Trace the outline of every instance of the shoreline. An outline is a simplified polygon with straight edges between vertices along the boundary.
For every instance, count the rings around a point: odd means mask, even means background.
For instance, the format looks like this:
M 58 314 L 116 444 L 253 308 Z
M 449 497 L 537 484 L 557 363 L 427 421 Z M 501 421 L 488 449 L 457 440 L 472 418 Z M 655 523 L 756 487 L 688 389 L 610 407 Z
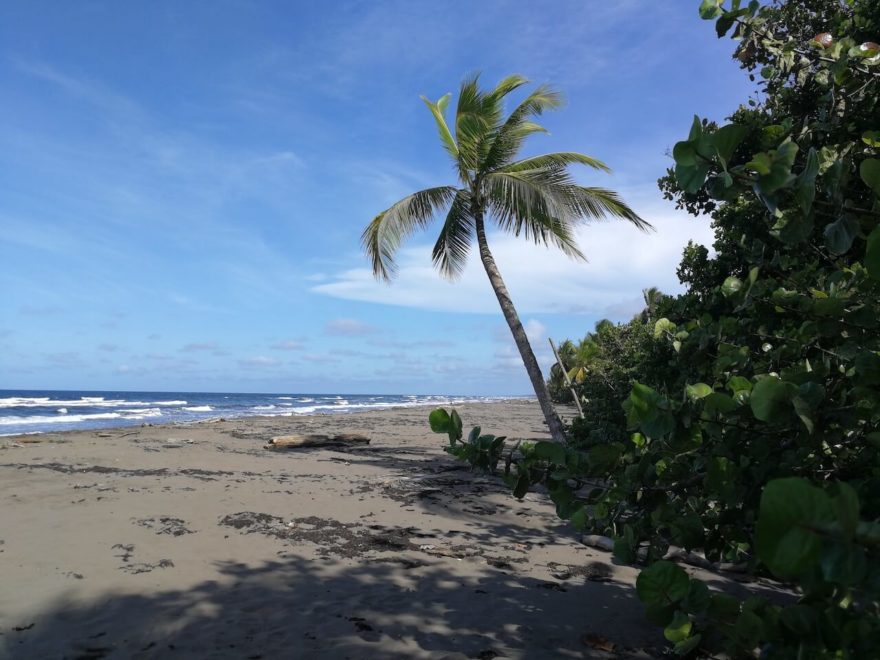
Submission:
M 178 392 L 32 391 L 0 390 L 0 438 L 40 433 L 55 433 L 67 431 L 105 430 L 146 425 L 181 424 L 256 417 L 293 417 L 328 414 L 351 414 L 372 410 L 389 410 L 427 406 L 452 406 L 470 403 L 501 403 L 536 400 L 532 396 L 402 395 L 364 395 L 338 394 L 324 395 L 298 394 L 294 395 Z
M 633 588 L 637 568 L 613 565 L 610 554 L 581 544 L 577 534 L 556 516 L 552 503 L 540 492 L 516 501 L 500 478 L 476 474 L 441 450 L 446 437 L 429 431 L 426 406 L 333 415 L 249 418 L 183 425 L 164 425 L 43 434 L 39 442 L 0 445 L 0 502 L 4 523 L 0 529 L 0 657 L 164 658 L 169 657 L 354 658 L 613 657 L 601 649 L 614 645 L 615 657 L 654 657 L 664 643 L 661 632 L 648 624 Z M 538 404 L 526 401 L 457 405 L 466 427 L 481 425 L 484 431 L 516 438 L 548 438 Z M 262 449 L 269 437 L 293 433 L 360 433 L 372 438 L 368 446 L 278 451 Z

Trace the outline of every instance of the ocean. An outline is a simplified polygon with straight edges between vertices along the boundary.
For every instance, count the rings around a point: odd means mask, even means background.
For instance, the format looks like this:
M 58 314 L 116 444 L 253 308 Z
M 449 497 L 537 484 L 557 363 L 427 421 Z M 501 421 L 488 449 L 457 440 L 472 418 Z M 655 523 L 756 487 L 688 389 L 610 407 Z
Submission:
M 369 395 L 280 393 L 268 394 L 228 393 L 19 390 L 0 390 L 0 436 L 70 430 L 92 429 L 162 423 L 184 423 L 217 418 L 236 418 L 261 415 L 288 416 L 353 412 L 386 408 L 431 405 L 441 406 L 470 402 L 485 402 L 516 398 L 512 397 L 451 396 L 443 395 Z

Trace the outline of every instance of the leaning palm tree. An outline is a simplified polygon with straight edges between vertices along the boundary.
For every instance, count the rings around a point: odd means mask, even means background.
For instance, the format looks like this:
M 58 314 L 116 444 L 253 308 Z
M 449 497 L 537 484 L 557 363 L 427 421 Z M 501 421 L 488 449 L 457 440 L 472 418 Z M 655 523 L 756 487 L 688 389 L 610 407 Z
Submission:
M 607 165 L 589 156 L 571 152 L 553 153 L 515 161 L 524 140 L 533 133 L 546 132 L 533 118 L 561 105 L 561 95 L 547 86 L 538 86 L 505 118 L 503 101 L 506 96 L 529 81 L 518 75 L 507 77 L 490 91 L 480 90 L 476 74 L 462 82 L 452 130 L 444 117 L 451 96 L 447 94 L 434 103 L 422 97 L 435 119 L 443 146 L 455 162 L 459 184 L 426 189 L 408 196 L 373 218 L 361 237 L 375 275 L 389 281 L 395 272 L 394 255 L 404 238 L 417 229 L 426 227 L 432 218 L 445 209 L 445 221 L 433 251 L 433 263 L 446 278 L 455 279 L 462 273 L 474 235 L 477 242 L 480 258 L 522 358 L 552 437 L 564 441 L 564 428 L 553 407 L 537 361 L 486 239 L 486 221 L 491 219 L 500 230 L 546 245 L 554 245 L 572 258 L 585 259 L 575 243 L 574 228 L 581 221 L 609 216 L 624 218 L 645 231 L 651 227 L 610 190 L 577 185 L 567 168 L 575 163 L 609 173 Z

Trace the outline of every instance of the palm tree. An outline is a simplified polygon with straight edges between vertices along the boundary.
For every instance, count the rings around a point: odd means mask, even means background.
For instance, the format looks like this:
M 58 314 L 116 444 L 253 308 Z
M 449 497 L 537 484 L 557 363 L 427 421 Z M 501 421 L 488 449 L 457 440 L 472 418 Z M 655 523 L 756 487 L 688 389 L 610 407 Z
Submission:
M 570 165 L 579 164 L 609 173 L 607 165 L 592 157 L 572 152 L 553 153 L 514 161 L 524 141 L 530 135 L 547 131 L 533 119 L 561 105 L 561 95 L 547 86 L 538 86 L 505 118 L 503 100 L 510 93 L 529 82 L 519 74 L 505 78 L 491 91 L 480 90 L 476 74 L 461 83 L 453 130 L 449 128 L 444 115 L 451 95 L 447 94 L 434 103 L 423 97 L 436 122 L 443 146 L 455 163 L 459 184 L 431 188 L 409 195 L 375 217 L 365 230 L 361 238 L 375 275 L 389 281 L 395 272 L 394 255 L 402 240 L 417 229 L 425 228 L 437 213 L 446 210 L 446 218 L 433 251 L 433 263 L 445 278 L 456 279 L 465 266 L 472 239 L 476 237 L 480 258 L 520 353 L 553 439 L 564 441 L 564 429 L 552 405 L 539 366 L 487 242 L 485 222 L 490 217 L 500 230 L 546 245 L 554 245 L 572 258 L 585 259 L 575 243 L 573 230 L 578 223 L 592 218 L 620 217 L 645 230 L 651 227 L 610 190 L 578 185 L 567 170 Z
M 638 317 L 641 318 L 642 322 L 646 323 L 652 320 L 656 317 L 657 310 L 660 304 L 667 296 L 655 286 L 642 290 L 645 307 Z

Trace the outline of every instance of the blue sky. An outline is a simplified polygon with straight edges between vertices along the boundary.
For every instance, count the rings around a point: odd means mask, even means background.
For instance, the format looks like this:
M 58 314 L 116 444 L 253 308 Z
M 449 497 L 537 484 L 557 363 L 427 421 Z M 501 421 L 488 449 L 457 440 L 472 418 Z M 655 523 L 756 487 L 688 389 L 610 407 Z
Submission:
M 584 172 L 580 180 L 618 190 L 658 231 L 646 236 L 621 223 L 593 224 L 579 233 L 587 264 L 508 236 L 491 234 L 490 242 L 543 366 L 551 362 L 546 338 L 580 337 L 601 317 L 626 321 L 638 308 L 643 287 L 676 291 L 675 267 L 686 240 L 710 241 L 708 223 L 676 212 L 656 191 L 673 143 L 685 136 L 694 113 L 721 120 L 746 98 L 752 87 L 730 58 L 732 42 L 716 39 L 712 25 L 697 18 L 697 1 L 587 0 L 555 2 L 226 2 L 4 2 L 0 13 L 0 388 L 399 393 L 528 394 L 528 381 L 479 263 L 474 257 L 461 281 L 450 285 L 430 269 L 431 232 L 416 236 L 400 250 L 400 278 L 390 285 L 373 281 L 359 246 L 360 232 L 374 215 L 413 190 L 455 182 L 420 93 L 437 99 L 477 69 L 488 86 L 511 72 L 554 85 L 565 93 L 567 106 L 544 118 L 551 135 L 534 137 L 523 154 L 574 150 L 601 158 L 615 170 L 612 176 Z

